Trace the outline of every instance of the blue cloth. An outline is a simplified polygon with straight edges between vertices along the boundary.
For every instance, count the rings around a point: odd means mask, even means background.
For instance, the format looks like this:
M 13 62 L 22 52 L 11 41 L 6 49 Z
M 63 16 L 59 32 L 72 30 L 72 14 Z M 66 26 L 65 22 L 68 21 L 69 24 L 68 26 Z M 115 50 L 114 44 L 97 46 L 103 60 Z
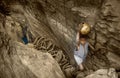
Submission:
M 88 51 L 88 42 L 86 42 L 84 46 L 81 44 L 80 45 L 80 49 L 79 47 L 78 51 L 74 51 L 74 57 L 78 65 L 83 62 L 87 55 Z
M 26 36 L 25 35 L 22 39 L 26 45 L 28 42 L 28 40 Z

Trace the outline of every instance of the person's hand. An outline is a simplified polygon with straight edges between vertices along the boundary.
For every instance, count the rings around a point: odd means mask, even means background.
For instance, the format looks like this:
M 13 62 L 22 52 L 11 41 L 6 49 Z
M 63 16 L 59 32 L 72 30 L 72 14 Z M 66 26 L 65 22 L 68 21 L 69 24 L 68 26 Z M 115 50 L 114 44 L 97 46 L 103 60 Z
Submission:
M 78 47 L 78 51 L 80 47 L 78 45 L 77 49 Z
M 79 49 L 79 46 L 77 44 L 76 46 L 76 51 L 80 50 Z

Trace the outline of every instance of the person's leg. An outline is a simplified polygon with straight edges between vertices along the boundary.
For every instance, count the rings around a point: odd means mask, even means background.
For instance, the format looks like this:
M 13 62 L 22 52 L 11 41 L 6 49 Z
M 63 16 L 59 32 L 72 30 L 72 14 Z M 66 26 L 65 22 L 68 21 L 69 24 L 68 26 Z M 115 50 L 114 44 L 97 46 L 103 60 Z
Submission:
M 84 68 L 82 64 L 83 63 L 79 64 L 79 66 L 80 70 L 84 70 Z
M 84 68 L 82 64 L 82 62 L 83 62 L 81 58 L 75 55 L 74 56 L 76 63 L 77 61 L 78 67 L 80 70 L 83 70 Z

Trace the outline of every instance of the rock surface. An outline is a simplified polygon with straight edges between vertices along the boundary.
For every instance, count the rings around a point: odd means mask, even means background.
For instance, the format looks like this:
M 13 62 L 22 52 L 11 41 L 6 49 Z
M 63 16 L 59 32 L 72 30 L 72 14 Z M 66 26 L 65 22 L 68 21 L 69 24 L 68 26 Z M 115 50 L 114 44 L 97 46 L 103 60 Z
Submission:
M 2 32 L 0 32 L 0 42 L 1 40 L 0 48 L 1 52 L 0 50 L 0 78 L 65 78 L 65 77 L 62 71 L 57 62 L 53 59 L 51 55 L 47 53 L 42 53 L 41 51 L 37 51 L 37 50 L 33 48 L 33 46 L 29 44 L 30 45 L 24 45 L 23 43 L 15 42 L 10 39 L 8 35 L 4 35 L 6 34 Z
M 33 47 L 32 49 L 30 45 L 30 47 L 22 44 L 17 43 L 15 44 L 18 57 L 20 58 L 22 63 L 34 74 L 37 78 L 65 78 L 65 77 L 58 64 L 52 57 L 51 55 L 47 53 L 43 53 L 34 49 Z
M 117 73 L 116 73 L 114 68 L 109 68 L 111 69 L 100 69 L 93 73 L 94 74 L 89 75 L 86 77 L 84 78 L 118 78 L 118 77 Z
M 73 51 L 75 47 L 75 41 L 76 31 L 78 27 L 78 24 L 82 22 L 86 22 L 90 24 L 92 28 L 92 30 L 90 34 L 89 35 L 89 41 L 94 47 L 98 51 L 94 52 L 91 49 L 86 60 L 84 64 L 86 71 L 90 70 L 95 71 L 101 68 L 108 68 L 113 67 L 118 71 L 116 72 L 120 73 L 120 67 L 119 63 L 120 55 L 120 12 L 119 8 L 120 6 L 120 1 L 118 0 L 56 0 L 9 0 L 0 0 L 0 28 L 2 32 L 6 32 L 12 40 L 24 43 L 22 39 L 25 35 L 28 39 L 29 43 L 33 43 L 36 39 L 39 40 L 36 42 L 41 42 L 35 45 L 41 50 L 44 48 L 47 52 L 46 46 L 46 42 L 43 40 L 37 39 L 41 35 L 43 38 L 51 39 L 53 42 L 53 44 L 57 45 L 58 48 L 53 50 L 53 48 L 51 54 L 56 56 L 53 57 L 59 56 L 63 59 L 65 59 L 65 61 L 60 59 L 57 60 L 61 60 L 60 61 L 59 65 L 62 65 L 63 69 L 63 70 L 67 70 L 65 68 L 69 66 L 69 64 L 74 65 L 75 63 L 73 56 Z M 3 44 L 2 40 L 1 42 L 0 40 L 0 44 Z M 68 58 L 66 61 L 66 56 Z M 11 52 L 8 53 L 11 55 Z M 117 59 L 115 60 L 116 55 Z M 0 54 L 3 56 L 5 55 Z M 60 51 L 58 49 L 59 47 Z

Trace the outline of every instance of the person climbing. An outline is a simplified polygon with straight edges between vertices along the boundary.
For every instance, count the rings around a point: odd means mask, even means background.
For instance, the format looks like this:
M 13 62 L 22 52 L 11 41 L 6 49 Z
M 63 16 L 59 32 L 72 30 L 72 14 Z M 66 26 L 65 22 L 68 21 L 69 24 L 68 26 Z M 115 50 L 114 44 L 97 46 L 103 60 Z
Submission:
M 79 29 L 77 33 L 76 40 L 76 48 L 74 52 L 74 56 L 75 60 L 78 65 L 80 70 L 83 70 L 84 69 L 83 64 L 82 64 L 86 57 L 88 53 L 88 46 L 90 46 L 94 51 L 94 47 L 91 45 L 89 43 L 87 39 L 88 39 L 88 33 L 89 33 L 91 29 L 89 25 L 86 23 L 81 23 L 83 24 L 79 24 Z

